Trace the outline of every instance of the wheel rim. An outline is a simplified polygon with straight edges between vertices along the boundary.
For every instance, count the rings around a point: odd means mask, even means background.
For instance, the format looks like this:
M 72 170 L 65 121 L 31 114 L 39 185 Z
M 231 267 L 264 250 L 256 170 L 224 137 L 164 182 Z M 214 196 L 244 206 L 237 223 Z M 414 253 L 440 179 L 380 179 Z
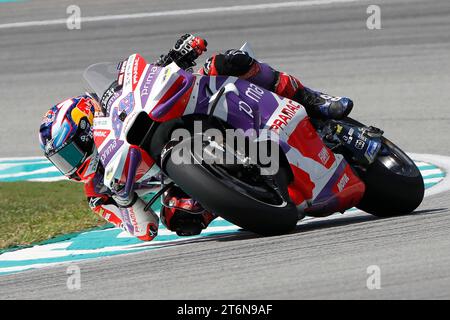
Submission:
M 415 163 L 402 151 L 391 142 L 387 139 L 383 138 L 383 147 L 378 158 L 381 163 L 392 172 L 396 174 L 409 177 L 413 177 L 417 175 L 417 169 Z
M 233 155 L 236 164 L 229 165 L 222 163 L 206 164 L 203 160 L 202 156 L 194 152 L 192 155 L 198 163 L 196 164 L 202 166 L 222 181 L 226 185 L 230 188 L 235 190 L 255 200 L 274 207 L 283 207 L 287 205 L 287 202 L 282 195 L 280 188 L 277 184 L 276 179 L 272 176 L 264 176 L 260 175 L 260 168 L 256 165 L 245 166 L 242 164 L 238 164 L 242 157 L 237 156 L 234 152 Z M 209 142 L 204 142 L 203 150 L 207 147 L 212 147 Z M 227 152 L 230 152 L 229 148 L 223 148 L 223 144 L 221 147 Z

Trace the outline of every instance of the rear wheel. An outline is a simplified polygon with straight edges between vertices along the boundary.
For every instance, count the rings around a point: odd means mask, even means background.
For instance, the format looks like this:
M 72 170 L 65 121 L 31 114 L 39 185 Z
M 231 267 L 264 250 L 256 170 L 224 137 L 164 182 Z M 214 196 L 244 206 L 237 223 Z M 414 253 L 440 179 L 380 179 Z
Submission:
M 412 160 L 398 147 L 390 141 L 382 137 L 383 147 L 376 161 L 364 170 L 360 169 L 356 169 L 361 178 L 366 183 L 366 191 L 361 201 L 357 207 L 362 210 L 380 217 L 387 217 L 408 214 L 414 211 L 422 202 L 424 195 L 424 184 L 420 171 Z

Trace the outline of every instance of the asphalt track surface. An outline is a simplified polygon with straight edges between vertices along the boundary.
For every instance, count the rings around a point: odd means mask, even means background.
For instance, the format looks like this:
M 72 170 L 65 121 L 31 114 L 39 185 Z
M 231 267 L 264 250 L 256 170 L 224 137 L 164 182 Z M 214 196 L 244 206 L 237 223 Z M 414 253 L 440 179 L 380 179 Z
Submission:
M 186 32 L 196 33 L 208 39 L 210 52 L 238 47 L 245 41 L 251 42 L 260 59 L 300 77 L 306 85 L 334 94 L 351 96 L 356 104 L 353 116 L 359 120 L 383 128 L 387 136 L 408 152 L 450 155 L 450 87 L 450 2 L 446 0 L 383 1 L 376 1 L 381 8 L 382 30 L 367 30 L 366 25 L 368 2 L 224 13 L 198 14 L 84 23 L 80 31 L 68 31 L 64 25 L 56 25 L 0 29 L 1 157 L 39 155 L 36 133 L 42 116 L 52 104 L 82 91 L 81 73 L 86 66 L 101 61 L 116 61 L 138 51 L 150 60 L 171 47 L 178 36 Z M 329 221 L 318 221 L 287 235 L 267 238 L 240 236 L 176 246 L 165 249 L 78 263 L 82 273 L 82 290 L 68 291 L 66 267 L 55 267 L 0 277 L 0 298 L 101 299 L 139 298 L 160 299 L 355 299 L 450 298 L 450 196 L 448 192 L 427 198 L 414 215 L 385 219 L 377 219 L 367 216 Z M 65 18 L 66 7 L 75 1 L 48 0 L 0 4 L 0 24 L 28 21 Z M 186 1 L 151 1 L 134 0 L 123 2 L 102 0 L 92 3 L 77 1 L 84 16 L 95 16 L 142 12 L 186 9 Z M 367 290 L 367 268 L 370 264 L 380 266 L 382 290 Z M 219 3 L 203 0 L 189 1 L 189 9 L 233 5 L 240 5 L 241 1 L 223 1 Z M 270 2 L 266 0 L 250 0 L 246 4 Z

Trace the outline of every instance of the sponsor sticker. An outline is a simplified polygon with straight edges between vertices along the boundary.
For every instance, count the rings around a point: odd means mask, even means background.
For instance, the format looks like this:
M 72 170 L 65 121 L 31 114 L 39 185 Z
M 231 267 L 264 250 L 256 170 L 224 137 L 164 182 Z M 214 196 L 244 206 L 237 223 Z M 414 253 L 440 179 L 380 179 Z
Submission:
M 264 91 L 256 85 L 252 83 L 251 83 L 247 89 L 245 93 L 246 96 L 258 103 L 260 102 L 264 94 Z
M 369 140 L 369 144 L 365 154 L 366 158 L 370 160 L 374 159 L 375 156 L 377 152 L 380 147 L 380 143 L 376 141 L 371 140 L 370 142 Z
M 47 125 L 51 123 L 55 120 L 55 115 L 57 114 L 53 111 L 55 110 L 49 110 L 45 115 L 42 121 L 43 123 Z
M 97 117 L 95 118 L 94 119 L 94 127 L 103 127 L 108 125 L 110 121 L 108 117 Z
M 323 147 L 318 156 L 320 159 L 323 165 L 326 165 L 330 158 L 330 156 L 326 147 Z
M 107 89 L 107 90 L 103 95 L 101 99 L 101 104 L 107 111 L 108 107 L 108 103 L 110 99 L 114 96 L 115 92 L 114 87 L 111 87 Z
M 340 180 L 337 185 L 339 192 L 341 192 L 345 187 L 349 181 L 350 180 L 347 174 L 345 172 L 344 174 Z
M 121 86 L 123 85 L 125 72 L 126 71 L 127 61 L 126 59 L 125 61 L 121 62 L 118 67 L 119 72 L 118 75 L 118 85 Z
M 145 69 L 147 65 L 146 61 L 139 55 L 136 55 L 136 57 L 133 64 L 132 81 L 132 90 L 134 91 L 136 88 Z
M 276 117 L 276 118 L 270 126 L 270 130 L 279 131 L 277 130 L 281 129 L 285 128 L 288 124 L 294 117 L 300 108 L 300 106 L 292 103 L 292 101 L 289 101 L 289 102 L 285 107 L 280 110 Z
M 152 86 L 156 77 L 159 73 L 160 69 L 158 67 L 154 66 L 150 69 L 150 70 L 141 88 L 141 96 L 148 96 L 150 92 Z
M 100 155 L 100 159 L 103 165 L 106 166 L 117 151 L 124 143 L 123 141 L 115 139 L 113 139 L 108 142 L 105 147 L 101 150 Z
M 131 56 L 130 56 L 126 65 L 124 76 L 124 87 L 129 89 L 132 88 L 132 83 L 133 65 L 134 65 L 133 62 L 136 56 L 137 55 L 133 55 Z
M 358 139 L 355 143 L 355 147 L 360 150 L 362 150 L 364 147 L 365 146 L 365 142 L 361 140 Z
M 97 147 L 101 146 L 104 141 L 110 133 L 111 131 L 112 130 L 100 129 L 94 129 L 94 140 L 95 144 Z
M 163 76 L 162 82 L 165 82 L 168 77 L 169 77 L 171 73 L 171 69 L 170 68 L 166 68 L 166 69 Z

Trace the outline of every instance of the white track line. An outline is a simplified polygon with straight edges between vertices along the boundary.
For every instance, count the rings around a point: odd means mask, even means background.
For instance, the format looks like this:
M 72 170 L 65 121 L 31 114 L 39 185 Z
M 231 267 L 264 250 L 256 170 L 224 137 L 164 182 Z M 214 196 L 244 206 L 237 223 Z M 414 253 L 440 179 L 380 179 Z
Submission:
M 423 178 L 424 177 L 435 174 L 442 174 L 442 170 L 440 169 L 430 169 L 428 170 L 420 170 L 422 174 Z
M 257 4 L 207 8 L 201 8 L 182 10 L 177 10 L 154 12 L 149 12 L 129 14 L 109 15 L 85 17 L 81 17 L 81 23 L 88 22 L 94 22 L 122 20 L 176 16 L 180 16 L 204 14 L 209 14 L 229 12 L 238 12 L 265 10 L 276 9 L 296 8 L 335 4 L 359 2 L 363 0 L 308 0 L 306 1 L 298 1 L 274 3 Z M 62 19 L 44 20 L 0 24 L 0 29 L 7 29 L 31 27 L 56 25 L 67 24 L 67 18 Z
M 59 172 L 57 168 L 55 167 L 49 167 L 47 168 L 38 169 L 36 170 L 27 172 L 23 172 L 11 174 L 0 174 L 0 179 L 7 178 L 14 178 L 32 175 L 37 174 L 41 174 L 50 173 Z
M 164 244 L 170 245 L 176 242 L 185 243 L 181 240 L 174 241 L 164 241 L 130 245 L 126 245 L 115 247 L 106 247 L 101 249 L 89 250 L 72 250 L 68 253 L 64 249 L 72 243 L 68 242 L 56 243 L 41 246 L 37 246 L 16 251 L 11 252 L 7 252 L 1 255 L 0 261 L 23 260 L 29 260 L 30 258 L 57 257 L 65 257 L 69 254 L 83 254 L 95 252 L 128 251 L 138 250 L 147 247 L 152 247 L 156 249 L 168 248 Z M 430 163 L 438 166 L 444 170 L 447 174 L 443 181 L 432 187 L 426 190 L 425 195 L 426 197 L 450 190 L 450 178 L 448 174 L 450 171 L 450 157 L 446 156 L 426 154 L 417 154 L 409 153 L 409 156 L 415 160 L 425 161 L 424 165 Z M 13 266 L 4 268 L 0 268 L 0 274 L 15 272 L 32 269 L 47 268 L 59 265 L 64 265 L 72 263 L 74 261 L 56 261 L 58 262 L 30 264 L 32 265 Z M 335 220 L 357 216 L 370 215 L 359 210 L 355 210 L 344 214 L 335 214 L 328 217 L 320 218 L 306 218 L 298 223 L 301 225 L 306 225 L 318 221 Z M 214 231 L 233 231 L 238 228 L 235 226 L 221 226 L 208 228 L 207 231 L 211 231 L 214 228 Z M 197 241 L 212 239 L 214 236 L 209 237 L 201 237 L 194 239 Z M 79 261 L 99 259 L 103 257 L 100 256 L 95 258 L 82 259 Z M 105 232 L 105 230 L 98 230 L 90 232 Z M 220 237 L 219 235 L 214 237 Z
M 35 156 L 37 157 L 12 157 L 0 158 L 0 163 L 7 161 L 26 161 L 28 162 L 33 161 L 37 161 L 41 162 L 44 161 L 48 161 L 45 157 L 39 156 Z
M 439 193 L 446 192 L 450 191 L 450 157 L 446 156 L 437 155 L 429 154 L 423 154 L 407 153 L 414 160 L 418 160 L 430 163 L 435 165 L 439 167 L 445 171 L 446 175 L 444 179 L 434 186 L 425 190 L 425 197 L 431 196 Z

